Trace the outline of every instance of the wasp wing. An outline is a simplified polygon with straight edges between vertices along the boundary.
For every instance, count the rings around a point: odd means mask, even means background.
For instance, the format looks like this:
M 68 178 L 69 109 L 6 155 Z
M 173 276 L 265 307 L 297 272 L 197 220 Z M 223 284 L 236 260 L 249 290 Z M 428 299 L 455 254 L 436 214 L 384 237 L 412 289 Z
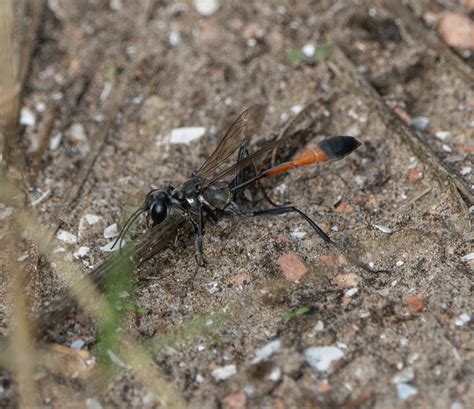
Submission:
M 262 104 L 255 104 L 244 111 L 237 117 L 231 125 L 222 139 L 209 157 L 197 171 L 193 176 L 205 179 L 210 178 L 225 161 L 239 148 L 247 144 L 252 135 L 258 132 L 262 124 L 265 115 L 266 105 Z

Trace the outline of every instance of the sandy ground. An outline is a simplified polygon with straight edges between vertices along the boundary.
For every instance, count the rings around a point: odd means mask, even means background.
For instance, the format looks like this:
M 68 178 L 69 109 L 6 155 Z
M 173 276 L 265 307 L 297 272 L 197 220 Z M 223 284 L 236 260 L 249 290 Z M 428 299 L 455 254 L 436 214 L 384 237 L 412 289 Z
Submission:
M 57 225 L 79 238 L 75 244 L 60 243 L 66 255 L 86 273 L 105 258 L 103 228 L 123 219 L 151 188 L 182 182 L 201 164 L 236 114 L 257 101 L 269 104 L 261 133 L 253 139 L 259 143 L 277 134 L 290 116 L 319 96 L 333 95 L 324 106 L 328 123 L 307 145 L 337 133 L 356 136 L 363 144 L 354 154 L 332 165 L 296 170 L 264 182 L 269 195 L 279 203 L 290 202 L 312 216 L 331 236 L 359 258 L 387 271 L 373 275 L 351 265 L 325 244 L 297 216 L 255 219 L 223 218 L 218 224 L 207 223 L 204 243 L 206 263 L 190 286 L 195 267 L 193 237 L 181 232 L 170 247 L 140 267 L 139 274 L 148 275 L 129 302 L 146 309 L 146 314 L 125 313 L 121 330 L 152 350 L 155 364 L 192 408 L 468 408 L 474 400 L 473 384 L 472 265 L 461 258 L 473 251 L 468 202 L 438 168 L 411 149 L 399 128 L 417 135 L 468 185 L 473 184 L 472 165 L 474 95 L 471 83 L 383 9 L 368 1 L 226 2 L 210 17 L 202 17 L 191 4 L 125 2 L 115 11 L 104 0 L 79 3 L 57 1 L 47 10 L 25 97 L 25 105 L 36 116 L 35 125 L 26 127 L 22 146 L 28 165 L 28 196 L 31 203 L 45 195 L 36 206 L 45 225 Z M 119 368 L 119 373 L 100 387 L 90 378 L 41 372 L 35 379 L 41 407 L 159 407 L 159 397 L 141 384 L 131 371 Z M 92 323 L 79 313 L 49 336 L 48 341 L 68 346 L 79 339 L 94 357 L 97 339 Z M 36 308 L 65 287 L 45 262 L 39 262 L 39 274 L 29 282 Z M 173 129 L 187 126 L 206 127 L 206 134 L 188 145 L 169 144 L 168 136 Z M 0 406 L 14 407 L 18 394 L 7 372 L 0 375 Z M 305 266 L 296 282 L 281 270 L 281 256 L 295 254 Z M 38 154 L 38 139 L 49 112 L 53 119 L 47 148 Z M 64 209 L 65 200 L 86 166 L 91 166 L 73 203 Z M 2 334 L 9 334 L 9 305 L 4 302 L 0 314 Z M 417 128 L 398 121 L 392 110 L 415 120 Z M 70 256 L 85 245 L 91 249 L 85 256 Z M 103 141 L 99 137 L 108 120 L 112 126 Z M 99 216 L 94 224 L 85 223 L 86 215 Z M 375 94 L 360 92 L 361 87 L 373 87 Z M 8 288 L 4 284 L 1 295 L 8 299 Z M 263 199 L 253 206 L 269 207 Z M 368 83 L 351 82 L 359 76 Z M 204 326 L 195 322 L 205 316 Z

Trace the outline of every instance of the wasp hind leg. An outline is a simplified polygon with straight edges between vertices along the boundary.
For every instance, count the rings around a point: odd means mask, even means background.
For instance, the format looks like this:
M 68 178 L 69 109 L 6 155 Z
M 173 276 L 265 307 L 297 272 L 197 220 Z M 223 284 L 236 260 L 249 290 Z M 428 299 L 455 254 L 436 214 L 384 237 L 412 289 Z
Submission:
M 367 264 L 362 262 L 350 254 L 341 246 L 330 238 L 309 216 L 297 208 L 291 205 L 285 205 L 276 207 L 271 209 L 267 209 L 256 211 L 244 211 L 238 208 L 235 203 L 231 203 L 225 210 L 240 216 L 247 217 L 272 216 L 281 215 L 291 213 L 296 213 L 305 220 L 316 233 L 326 242 L 334 247 L 350 261 L 354 265 L 370 273 L 378 273 L 386 271 L 384 270 L 377 270 L 373 269 Z

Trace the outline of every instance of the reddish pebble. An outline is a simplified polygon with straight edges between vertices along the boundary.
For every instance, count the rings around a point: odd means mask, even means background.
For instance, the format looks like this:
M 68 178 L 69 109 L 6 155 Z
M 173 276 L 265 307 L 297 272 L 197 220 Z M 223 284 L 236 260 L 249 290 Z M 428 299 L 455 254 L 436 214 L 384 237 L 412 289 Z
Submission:
M 318 388 L 321 393 L 326 394 L 330 392 L 331 388 L 331 386 L 327 383 L 323 383 L 318 385 Z
M 405 303 L 410 311 L 411 312 L 418 313 L 416 312 L 421 312 L 426 309 L 426 303 L 425 299 L 420 296 L 416 295 L 410 295 L 405 298 Z
M 400 118 L 405 124 L 411 124 L 412 119 L 410 115 L 402 108 L 400 107 L 396 107 L 394 110 L 394 111 Z
M 474 0 L 463 0 L 462 3 L 465 8 L 470 12 L 473 12 L 474 10 Z
M 290 253 L 280 256 L 278 260 L 278 263 L 284 275 L 287 279 L 293 281 L 298 280 L 309 270 L 306 266 L 301 260 L 299 256 L 295 254 Z
M 411 183 L 415 183 L 423 177 L 423 173 L 418 169 L 414 168 L 416 169 L 412 169 L 409 173 L 408 178 Z
M 322 263 L 329 267 L 335 267 L 335 263 L 334 258 L 330 255 L 323 255 L 319 257 Z
M 360 281 L 360 277 L 355 273 L 348 273 L 346 274 L 340 274 L 336 276 L 333 280 L 334 284 L 341 288 L 352 288 L 357 287 Z
M 235 409 L 243 409 L 247 408 L 247 398 L 245 393 L 243 392 L 235 392 L 237 393 L 232 393 L 228 395 L 223 399 L 224 407 L 224 408 Z
M 341 299 L 342 306 L 343 305 L 345 306 L 351 303 L 352 302 L 352 298 L 351 297 L 343 296 Z
M 448 12 L 442 16 L 438 29 L 444 42 L 450 46 L 453 47 L 464 49 L 474 48 L 474 24 L 470 18 L 464 14 Z
M 347 203 L 349 202 L 342 201 L 335 209 L 337 213 L 344 214 L 350 213 L 352 211 L 352 207 Z

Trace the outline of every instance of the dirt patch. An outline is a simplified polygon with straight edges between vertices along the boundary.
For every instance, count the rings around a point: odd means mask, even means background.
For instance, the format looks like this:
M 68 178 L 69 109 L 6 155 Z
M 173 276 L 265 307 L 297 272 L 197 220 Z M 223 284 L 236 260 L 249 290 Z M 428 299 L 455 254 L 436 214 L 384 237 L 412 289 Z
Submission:
M 120 329 L 153 353 L 153 364 L 191 407 L 299 407 L 467 407 L 472 399 L 472 323 L 472 263 L 461 258 L 472 252 L 468 199 L 459 193 L 457 182 L 438 169 L 447 164 L 460 184 L 472 185 L 473 84 L 386 10 L 367 1 L 345 2 L 226 2 L 210 17 L 202 17 L 190 3 L 120 2 L 114 11 L 106 1 L 86 3 L 49 2 L 23 104 L 36 114 L 36 124 L 26 128 L 21 148 L 27 160 L 28 194 L 45 223 L 74 234 L 76 243 L 60 243 L 66 255 L 86 273 L 105 259 L 103 229 L 110 224 L 122 221 L 151 188 L 181 183 L 202 163 L 235 115 L 255 102 L 267 102 L 267 114 L 256 145 L 275 136 L 292 114 L 322 95 L 332 95 L 322 106 L 329 121 L 321 132 L 305 142 L 310 146 L 328 135 L 355 135 L 363 144 L 352 156 L 328 166 L 302 168 L 264 182 L 268 192 L 277 203 L 290 202 L 313 217 L 331 236 L 362 260 L 387 271 L 372 275 L 351 265 L 295 216 L 255 219 L 226 217 L 216 224 L 207 222 L 204 243 L 206 263 L 190 286 L 195 267 L 193 236 L 182 230 L 170 246 L 133 273 L 148 277 L 126 302 L 144 310 L 126 313 Z M 41 372 L 35 381 L 43 407 L 81 407 L 88 398 L 88 407 L 159 407 L 160 397 L 150 392 L 129 369 L 119 368 L 120 374 L 101 385 L 91 379 Z M 92 321 L 83 313 L 74 313 L 49 335 L 49 341 L 69 346 L 79 339 L 94 357 L 97 338 Z M 47 263 L 38 258 L 39 277 L 29 283 L 36 310 L 66 287 Z M 172 129 L 191 126 L 206 127 L 206 136 L 188 145 L 171 145 L 167 138 Z M 294 255 L 306 270 L 292 281 L 286 279 L 277 260 L 285 254 Z M 0 377 L 0 403 L 13 407 L 18 393 L 7 372 Z M 406 131 L 432 149 L 442 166 L 426 160 L 407 143 Z M 0 313 L 2 334 L 9 334 L 9 305 L 3 304 Z M 56 114 L 47 137 L 41 131 L 49 109 Z M 35 149 L 39 137 L 48 138 L 48 147 L 43 153 Z M 256 205 L 262 209 L 268 204 L 262 199 Z M 89 248 L 85 254 L 78 253 L 80 246 Z M 139 236 L 143 226 L 132 231 Z

